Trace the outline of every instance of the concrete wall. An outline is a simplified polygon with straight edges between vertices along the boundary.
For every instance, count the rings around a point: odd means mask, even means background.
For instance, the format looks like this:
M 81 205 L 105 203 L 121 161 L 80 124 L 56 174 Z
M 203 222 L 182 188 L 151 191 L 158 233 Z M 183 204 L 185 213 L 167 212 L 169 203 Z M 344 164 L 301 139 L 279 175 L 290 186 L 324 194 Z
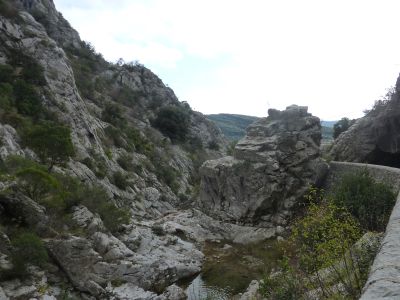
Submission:
M 366 168 L 369 172 L 377 181 L 384 182 L 392 186 L 395 192 L 398 193 L 397 200 L 389 221 L 381 247 L 375 259 L 362 295 L 360 299 L 363 300 L 389 299 L 400 299 L 400 192 L 400 169 L 382 166 L 365 164 L 340 162 L 330 162 L 331 169 L 326 180 L 326 188 L 329 192 L 343 174 L 350 173 L 362 170 Z

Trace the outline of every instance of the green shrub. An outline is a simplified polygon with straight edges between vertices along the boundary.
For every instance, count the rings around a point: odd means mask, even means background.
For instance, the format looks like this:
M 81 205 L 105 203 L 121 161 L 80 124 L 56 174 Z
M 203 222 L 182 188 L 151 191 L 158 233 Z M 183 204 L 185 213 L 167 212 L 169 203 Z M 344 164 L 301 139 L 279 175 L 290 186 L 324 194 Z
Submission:
M 58 187 L 58 183 L 56 179 L 45 171 L 39 168 L 35 167 L 30 167 L 17 172 L 16 175 L 18 179 L 18 189 L 23 193 L 35 201 L 39 201 L 47 195 Z
M 111 201 L 104 189 L 97 187 L 87 188 L 89 187 L 83 187 L 76 196 L 77 202 L 85 206 L 91 211 L 99 214 L 103 222 L 107 229 L 114 233 L 120 229 L 123 224 L 128 224 L 131 216 L 128 210 L 117 207 L 109 201 Z
M 153 126 L 160 130 L 164 134 L 167 136 L 174 142 L 178 141 L 183 142 L 186 140 L 189 130 L 190 120 L 190 116 L 188 112 L 184 109 L 180 107 L 174 106 L 168 106 L 160 109 L 157 114 L 156 119 L 152 122 Z
M 104 157 L 98 153 L 93 150 L 91 150 L 90 153 L 92 158 L 93 158 L 89 164 L 88 167 L 93 171 L 97 178 L 102 179 L 107 175 L 107 169 L 108 169 L 106 161 Z M 85 161 L 88 162 L 85 158 L 84 164 L 85 163 L 86 165 Z M 89 167 L 90 164 L 91 167 Z
M 309 205 L 304 215 L 294 222 L 290 238 L 285 242 L 288 249 L 280 267 L 280 271 L 267 275 L 260 285 L 260 293 L 269 299 L 308 299 L 310 295 L 319 299 L 358 299 L 360 296 L 378 247 L 379 239 L 367 237 L 360 240 L 362 232 L 357 220 L 344 208 L 337 206 L 332 199 L 321 199 L 322 192 L 312 188 L 305 201 Z
M 143 96 L 142 93 L 138 92 L 126 87 L 122 87 L 119 89 L 114 91 L 113 95 L 113 99 L 118 102 L 126 106 L 130 107 L 133 105 L 138 104 L 138 101 L 141 96 Z
M 234 155 L 234 150 L 236 145 L 238 141 L 236 140 L 234 141 L 232 141 L 229 145 L 227 151 L 227 155 L 232 156 Z
M 110 149 L 106 149 L 104 152 L 107 158 L 110 160 L 112 159 L 112 151 Z
M 6 111 L 2 116 L 2 123 L 8 124 L 15 128 L 21 137 L 22 136 L 32 127 L 32 122 L 30 118 L 26 117 L 23 116 L 12 110 L 8 111 Z
M 298 245 L 298 250 L 300 254 L 299 264 L 306 273 L 312 274 L 318 271 L 319 269 L 328 267 L 344 256 L 346 252 L 361 236 L 361 231 L 357 222 L 346 210 L 336 206 L 335 204 L 327 200 L 320 204 L 311 203 L 305 216 L 301 219 L 297 221 L 293 227 L 292 238 L 295 244 Z
M 214 140 L 210 141 L 208 144 L 208 148 L 212 150 L 218 151 L 220 148 L 218 143 Z
M 388 185 L 381 183 L 377 183 L 369 174 L 367 170 L 351 174 L 344 175 L 338 185 L 334 192 L 334 200 L 337 205 L 341 205 L 347 208 L 352 215 L 359 220 L 362 228 L 372 231 L 384 231 L 396 199 L 395 195 Z
M 3 65 L 2 63 L 0 66 L 0 83 L 12 83 L 13 79 L 13 71 L 14 73 L 13 67 L 7 64 Z
M 137 129 L 132 127 L 128 127 L 125 131 L 126 136 L 131 149 L 129 150 L 134 150 L 139 153 L 143 154 L 147 156 L 151 153 L 152 153 L 154 149 L 154 145 L 147 139 L 141 135 L 141 134 Z
M 56 197 L 59 199 L 54 200 L 54 206 L 64 209 L 65 213 L 69 213 L 72 207 L 78 205 L 83 202 L 87 195 L 86 190 L 89 189 L 76 178 L 70 176 L 57 173 L 54 173 L 54 176 L 59 183 Z
M 82 97 L 85 98 L 93 100 L 95 97 L 95 85 L 93 81 L 93 75 L 90 67 L 89 67 L 84 64 L 82 64 L 83 60 L 79 59 L 80 60 L 76 60 L 72 59 L 71 62 L 72 68 L 73 66 L 75 80 L 77 87 Z
M 93 171 L 95 169 L 95 165 L 93 161 L 90 157 L 87 157 L 80 162 L 84 164 L 89 168 L 89 169 Z
M 114 233 L 118 232 L 122 225 L 125 224 L 129 224 L 131 217 L 131 216 L 128 210 L 120 208 L 114 207 L 116 206 L 110 203 L 104 203 L 99 206 L 99 207 L 97 211 L 101 217 L 105 226 L 109 230 L 113 233 Z
M 260 294 L 268 299 L 273 300 L 293 300 L 302 299 L 305 292 L 304 286 L 305 286 L 303 279 L 290 264 L 288 259 L 284 257 L 279 263 L 279 271 L 275 273 L 270 274 L 266 276 L 260 281 L 260 285 L 259 290 Z
M 48 256 L 45 248 L 42 243 L 40 239 L 37 235 L 33 233 L 25 232 L 26 233 L 21 233 L 14 237 L 11 241 L 13 247 L 13 251 L 11 255 L 11 259 L 13 264 L 13 268 L 12 273 L 16 276 L 26 276 L 26 268 L 28 264 L 32 264 L 41 267 L 48 261 Z
M 46 84 L 46 80 L 45 80 L 43 67 L 32 57 L 27 55 L 20 50 L 13 47 L 10 52 L 10 64 L 15 67 L 15 66 L 22 67 L 22 72 L 21 70 L 20 76 L 24 82 L 37 86 L 37 85 L 42 86 Z
M 25 144 L 33 150 L 38 155 L 42 162 L 48 164 L 50 171 L 55 164 L 62 164 L 66 162 L 70 156 L 74 156 L 74 148 L 72 142 L 70 128 L 50 122 L 46 122 L 35 126 L 23 137 Z
M 166 163 L 161 163 L 156 166 L 155 171 L 157 178 L 169 186 L 174 193 L 178 193 L 177 192 L 179 188 L 179 185 L 177 181 L 177 173 L 175 169 L 174 170 L 171 166 L 164 164 Z
M 46 80 L 45 80 L 43 67 L 36 62 L 36 61 L 29 57 L 30 58 L 27 58 L 23 66 L 22 76 L 26 82 L 30 83 L 30 84 L 42 86 L 46 84 Z
M 320 299 L 332 299 L 336 297 L 350 297 L 350 299 L 358 299 L 364 285 L 373 257 L 363 250 L 359 252 L 354 245 L 362 235 L 358 222 L 345 208 L 338 207 L 329 199 L 324 199 L 321 203 L 320 194 L 314 188 L 307 197 L 310 203 L 305 216 L 297 220 L 292 227 L 292 233 L 289 239 L 290 247 L 296 251 L 286 258 L 289 263 L 276 277 L 274 273 L 266 277 L 265 284 L 262 288 L 264 295 L 275 299 L 295 299 L 302 298 L 307 291 L 318 291 Z M 290 298 L 293 292 L 298 293 L 294 298 Z M 336 289 L 338 285 L 342 286 L 340 290 Z M 275 298 L 270 296 L 275 294 Z
M 125 175 L 121 172 L 118 171 L 113 174 L 113 182 L 119 189 L 124 190 L 125 190 L 128 185 L 127 179 Z
M 122 136 L 122 134 L 121 130 L 113 126 L 107 126 L 104 130 L 106 135 L 112 142 L 116 147 L 121 148 L 125 148 L 127 147 L 127 143 Z
M 126 124 L 126 121 L 123 115 L 122 108 L 118 105 L 110 103 L 107 103 L 102 113 L 102 119 L 106 122 L 107 122 L 119 128 L 124 128 Z
M 184 144 L 184 148 L 189 152 L 192 153 L 203 150 L 203 144 L 201 139 L 197 136 L 191 136 L 186 140 L 188 141 Z
M 11 84 L 7 83 L 0 83 L 0 109 L 2 109 L 4 111 L 10 111 L 11 109 L 14 105 L 14 101 L 13 88 Z
M 16 106 L 19 113 L 23 115 L 29 116 L 34 118 L 38 118 L 43 111 L 41 100 L 38 94 L 33 86 L 19 79 L 14 86 L 14 92 L 16 100 Z
M 101 55 L 96 52 L 93 46 L 89 43 L 82 41 L 81 43 L 81 47 L 79 48 L 71 46 L 65 48 L 71 62 L 71 65 L 73 69 L 76 83 L 80 93 L 83 97 L 88 99 L 95 100 L 95 90 L 96 86 L 95 75 L 107 67 L 107 62 L 105 62 Z
M 126 154 L 121 156 L 117 159 L 117 162 L 121 167 L 122 168 L 127 171 L 134 171 L 134 166 L 132 162 L 132 157 L 130 155 Z
M 1 164 L 1 168 L 2 172 L 8 173 L 14 175 L 18 172 L 24 169 L 31 168 L 41 168 L 41 165 L 31 160 L 19 155 L 9 155 Z M 42 168 L 43 171 L 46 168 Z

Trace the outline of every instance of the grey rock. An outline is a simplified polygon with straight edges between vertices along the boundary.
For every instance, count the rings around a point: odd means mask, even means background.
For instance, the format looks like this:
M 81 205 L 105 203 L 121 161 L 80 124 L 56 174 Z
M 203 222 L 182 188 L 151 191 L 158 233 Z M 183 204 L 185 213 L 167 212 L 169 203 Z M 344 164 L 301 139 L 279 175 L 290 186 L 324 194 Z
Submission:
M 125 258 L 135 255 L 125 244 L 115 237 L 101 232 L 96 232 L 92 237 L 94 241 L 94 249 L 102 255 L 106 260 L 111 261 Z
M 64 240 L 51 240 L 47 241 L 47 247 L 54 258 L 69 278 L 75 287 L 81 291 L 88 292 L 97 297 L 106 293 L 103 287 L 113 280 L 126 282 L 145 290 L 153 289 L 162 290 L 177 280 L 191 276 L 200 272 L 204 255 L 191 244 L 168 235 L 160 237 L 152 233 L 150 227 L 142 226 L 132 226 L 131 231 L 118 239 L 108 234 L 97 232 L 89 239 L 77 237 L 70 237 Z M 140 235 L 141 237 L 139 244 L 135 246 L 134 251 L 128 248 L 122 241 L 129 240 Z
M 110 299 L 115 300 L 129 300 L 133 299 L 134 300 L 165 300 L 165 297 L 161 296 L 159 296 L 156 294 L 152 292 L 143 290 L 143 289 L 130 283 L 126 283 L 118 287 L 112 288 L 108 288 L 109 296 L 110 294 Z
M 0 289 L 0 300 L 8 300 L 11 299 L 7 296 L 1 286 Z
M 308 107 L 301 107 L 295 105 L 287 107 L 285 111 L 270 110 L 271 115 L 267 118 L 261 119 L 248 127 L 246 136 L 235 145 L 234 156 L 205 162 L 201 168 L 201 187 L 198 205 L 201 210 L 212 217 L 227 221 L 253 224 L 268 220 L 276 224 L 285 225 L 293 207 L 304 194 L 310 185 L 320 184 L 328 170 L 327 164 L 319 158 L 320 152 L 321 128 L 319 119 L 306 112 Z
M 81 47 L 80 43 L 80 39 L 78 34 L 69 24 L 63 17 L 62 14 L 57 11 L 54 4 L 52 0 L 21 0 L 23 1 L 18 1 L 21 5 L 23 9 L 25 9 L 31 13 L 35 18 L 38 22 L 42 22 L 47 32 L 53 39 L 57 41 L 64 46 L 73 46 L 78 48 Z
M 11 245 L 9 237 L 0 229 L 0 253 L 8 254 L 11 249 Z
M 80 205 L 81 206 L 75 207 L 73 208 L 72 219 L 76 222 L 78 226 L 85 228 L 91 233 L 93 233 L 96 231 L 105 231 L 105 228 L 103 223 L 100 217 L 95 215 L 91 212 L 84 206 Z
M 52 233 L 51 229 L 47 226 L 48 221 L 48 217 L 46 214 L 45 208 L 40 205 L 31 199 L 18 192 L 7 195 L 0 195 L 0 203 L 4 208 L 6 213 L 10 216 L 16 218 L 20 218 L 32 228 L 38 232 L 44 234 L 50 234 Z
M 32 297 L 38 289 L 36 287 L 32 285 L 28 286 L 22 285 L 21 284 L 18 280 L 11 281 L 7 282 L 2 285 L 5 295 L 11 299 L 28 299 Z
M 258 300 L 265 299 L 259 294 L 258 289 L 259 291 L 259 281 L 255 280 L 253 280 L 249 285 L 249 286 L 245 292 L 240 296 L 239 300 Z
M 216 220 L 212 218 L 200 211 L 194 209 L 183 211 L 172 213 L 158 221 L 163 223 L 163 230 L 167 233 L 182 236 L 186 239 L 195 242 L 200 245 L 208 240 L 215 241 L 223 240 L 241 244 L 245 244 L 259 242 L 274 237 L 276 233 L 276 228 L 273 226 L 263 228 L 250 226 L 243 226 Z
M 400 134 L 399 136 L 400 126 L 398 120 L 400 116 L 400 76 L 397 81 L 394 93 L 387 104 L 379 106 L 376 110 L 372 110 L 363 117 L 359 119 L 346 131 L 341 134 L 335 141 L 331 149 L 330 154 L 333 160 L 355 162 L 363 162 L 375 164 L 396 165 L 396 155 L 400 155 Z
M 11 154 L 25 156 L 24 151 L 23 151 L 18 143 L 19 139 L 16 130 L 12 127 L 8 125 L 4 125 L 0 124 L 0 136 L 1 140 L 0 155 L 1 159 L 5 160 L 4 159 Z
M 72 237 L 67 240 L 51 240 L 46 245 L 49 251 L 60 266 L 67 275 L 75 287 L 82 291 L 89 292 L 88 282 L 95 278 L 98 282 L 107 283 L 107 274 L 99 274 L 95 273 L 96 267 L 101 263 L 102 257 L 96 252 L 92 248 L 91 242 L 83 238 L 76 237 Z
M 175 284 L 168 287 L 167 288 L 163 294 L 163 297 L 164 295 L 166 299 L 171 300 L 183 300 L 187 299 L 187 296 L 184 290 L 176 285 Z
M 3 254 L 0 251 L 0 273 L 5 270 L 11 270 L 13 266 L 7 255 Z

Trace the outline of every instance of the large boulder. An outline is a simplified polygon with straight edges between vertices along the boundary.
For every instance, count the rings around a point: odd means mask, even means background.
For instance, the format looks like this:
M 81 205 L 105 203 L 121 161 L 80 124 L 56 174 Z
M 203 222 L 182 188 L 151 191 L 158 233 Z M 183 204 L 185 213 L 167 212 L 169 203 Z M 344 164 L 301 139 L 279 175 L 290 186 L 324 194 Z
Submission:
M 258 223 L 262 221 L 271 222 L 275 224 L 285 224 L 292 208 L 304 194 L 311 185 L 319 184 L 326 173 L 328 167 L 326 163 L 319 158 L 320 152 L 321 128 L 319 118 L 313 116 L 307 112 L 307 108 L 294 105 L 288 107 L 283 111 L 269 109 L 269 117 L 261 119 L 248 127 L 246 136 L 235 145 L 234 156 L 205 162 L 200 170 L 202 178 L 199 205 L 200 209 L 212 216 L 226 221 L 244 223 Z
M 51 256 L 65 273 L 74 287 L 81 292 L 86 292 L 98 298 L 111 299 L 151 299 L 157 295 L 151 292 L 162 292 L 169 286 L 179 280 L 192 277 L 200 272 L 204 256 L 194 245 L 179 238 L 160 231 L 156 234 L 152 228 L 152 222 L 145 222 L 145 225 L 132 225 L 126 229 L 126 233 L 118 238 L 108 233 L 96 232 L 89 237 L 80 237 L 72 236 L 62 239 L 50 239 L 45 243 Z M 128 283 L 122 288 L 118 289 L 119 283 Z M 171 295 L 177 292 L 175 288 L 170 288 Z M 116 294 L 126 295 L 118 298 Z M 142 295 L 136 298 L 131 295 Z M 114 298 L 109 298 L 111 292 Z
M 357 120 L 355 124 L 337 138 L 330 152 L 330 154 L 334 160 L 357 162 L 362 162 L 387 165 L 396 167 L 400 166 L 399 160 L 400 155 L 400 78 L 399 76 L 394 92 L 390 97 L 390 101 L 382 102 L 378 102 L 376 106 L 367 114 L 363 117 Z

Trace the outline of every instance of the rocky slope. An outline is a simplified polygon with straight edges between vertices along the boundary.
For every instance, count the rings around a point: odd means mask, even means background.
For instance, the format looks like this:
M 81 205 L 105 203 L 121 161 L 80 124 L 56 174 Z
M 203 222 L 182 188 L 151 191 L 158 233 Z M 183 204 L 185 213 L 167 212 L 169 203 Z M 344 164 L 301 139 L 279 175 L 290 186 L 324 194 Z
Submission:
M 363 117 L 357 120 L 355 124 L 337 138 L 330 152 L 331 156 L 334 160 L 360 162 L 386 165 L 395 167 L 399 167 L 400 147 L 399 148 L 400 136 L 400 125 L 399 121 L 400 111 L 400 80 L 398 79 L 393 93 L 388 101 L 383 101 L 377 102 L 374 108 Z
M 179 299 L 183 296 L 179 288 L 170 284 L 200 271 L 203 255 L 193 243 L 183 240 L 175 234 L 164 232 L 157 220 L 185 204 L 194 195 L 198 177 L 195 169 L 206 158 L 220 156 L 226 144 L 220 130 L 201 114 L 191 110 L 187 104 L 179 102 L 172 90 L 164 85 L 158 77 L 142 65 L 108 63 L 88 44 L 81 41 L 78 34 L 55 8 L 51 0 L 0 1 L 0 83 L 1 87 L 0 98 L 0 153 L 2 164 L 7 164 L 15 154 L 22 158 L 12 160 L 31 165 L 32 161 L 41 162 L 41 156 L 30 148 L 25 136 L 34 128 L 53 123 L 70 130 L 74 153 L 65 164 L 56 164 L 49 173 L 40 167 L 35 172 L 44 178 L 63 176 L 59 183 L 65 186 L 68 178 L 78 178 L 80 183 L 90 188 L 98 187 L 105 191 L 107 198 L 104 203 L 93 193 L 87 197 L 99 202 L 91 208 L 77 204 L 61 214 L 55 201 L 48 190 L 45 199 L 32 199 L 27 196 L 27 179 L 20 179 L 21 173 L 6 173 L 10 170 L 2 167 L 0 211 L 1 226 L 0 267 L 0 299 L 52 299 L 65 297 L 119 299 Z M 7 275 L 15 264 L 16 238 L 19 229 L 32 232 L 40 237 L 51 258 L 44 267 L 28 267 L 25 278 Z M 181 140 L 175 140 L 159 126 L 153 124 L 163 109 L 183 115 L 189 126 Z M 116 208 L 130 216 L 129 223 L 112 230 L 104 216 Z M 19 97 L 20 86 L 25 87 L 25 96 Z M 40 108 L 40 114 L 32 115 L 35 108 Z M 209 144 L 218 145 L 218 150 L 209 148 Z M 99 213 L 102 204 L 106 209 Z
M 234 150 L 234 155 L 215 160 L 208 161 L 200 168 L 202 177 L 199 204 L 200 209 L 211 216 L 226 221 L 252 224 L 257 223 L 272 223 L 276 225 L 286 225 L 287 217 L 291 215 L 292 208 L 299 200 L 311 184 L 319 184 L 327 171 L 327 165 L 319 157 L 319 149 L 321 137 L 321 128 L 319 119 L 306 112 L 308 107 L 301 107 L 293 105 L 282 111 L 270 109 L 268 117 L 254 123 L 248 127 L 246 136 L 238 142 Z
M 199 206 L 203 212 L 195 208 L 200 182 L 199 168 L 205 160 L 220 158 L 228 146 L 220 130 L 200 113 L 192 111 L 187 103 L 179 102 L 173 91 L 146 67 L 121 61 L 115 64 L 105 61 L 90 44 L 81 41 L 78 34 L 56 9 L 52 0 L 0 0 L 0 278 L 0 299 L 185 299 L 184 293 L 175 283 L 200 272 L 203 259 L 201 247 L 205 240 L 228 240 L 238 243 L 260 241 L 281 233 L 284 219 L 307 183 L 315 181 L 318 176 L 311 168 L 322 165 L 318 162 L 320 134 L 319 120 L 309 115 L 304 107 L 291 107 L 286 112 L 270 111 L 270 117 L 250 127 L 247 137 L 238 144 L 234 158 L 222 158 L 221 163 L 237 166 L 238 172 L 231 177 L 234 187 L 246 186 L 238 193 L 250 202 L 245 209 L 233 198 L 228 198 L 232 208 L 210 204 L 202 198 Z M 203 177 L 217 171 L 207 162 L 203 167 Z M 269 224 L 260 228 L 249 226 L 261 220 Z M 226 194 L 230 196 L 235 192 L 226 186 Z M 209 209 L 221 209 L 221 213 L 210 213 Z M 277 197 L 282 191 L 285 199 Z M 232 224 L 238 220 L 246 224 Z M 266 214 L 272 206 L 274 212 Z

